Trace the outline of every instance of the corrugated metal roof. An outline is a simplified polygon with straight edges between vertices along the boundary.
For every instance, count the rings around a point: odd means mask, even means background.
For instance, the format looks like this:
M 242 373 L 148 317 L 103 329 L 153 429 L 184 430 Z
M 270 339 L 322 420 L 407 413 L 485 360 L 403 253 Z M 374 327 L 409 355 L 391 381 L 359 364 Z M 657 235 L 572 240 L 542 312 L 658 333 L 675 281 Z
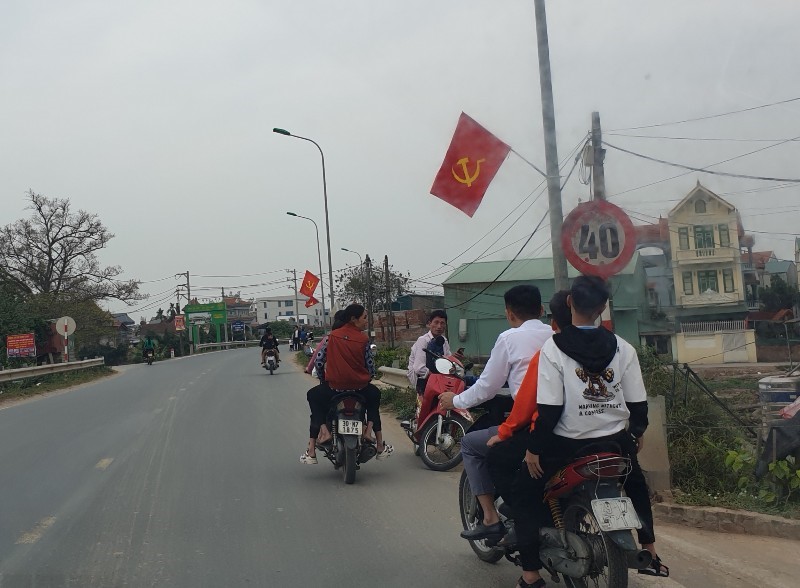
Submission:
M 477 262 L 461 265 L 442 282 L 443 285 L 465 284 L 497 282 L 509 282 L 543 280 L 553 279 L 553 263 L 552 258 L 529 258 L 514 260 L 505 272 L 498 279 L 498 275 L 509 264 L 508 260 Z M 633 258 L 619 274 L 633 274 L 640 253 L 635 252 Z M 568 264 L 568 278 L 578 277 L 579 272 Z
M 772 274 L 777 273 L 784 273 L 788 271 L 793 262 L 786 260 L 768 260 L 765 266 L 765 271 Z

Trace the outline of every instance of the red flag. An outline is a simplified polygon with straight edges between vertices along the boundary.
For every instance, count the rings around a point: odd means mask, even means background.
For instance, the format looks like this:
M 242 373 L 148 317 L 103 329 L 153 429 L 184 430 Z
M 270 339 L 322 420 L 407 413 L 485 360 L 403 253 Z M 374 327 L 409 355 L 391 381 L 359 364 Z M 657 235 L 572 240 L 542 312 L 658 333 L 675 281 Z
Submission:
M 312 296 L 310 296 L 308 300 L 305 303 L 305 307 L 308 308 L 315 305 L 319 303 L 317 299 Z
M 300 293 L 311 298 L 320 280 L 317 276 L 306 270 L 302 283 L 301 287 L 299 290 Z
M 443 163 L 430 190 L 431 194 L 462 210 L 468 216 L 472 217 L 480 204 L 487 189 L 509 152 L 510 147 L 501 141 L 467 115 L 462 112 L 456 129 Z

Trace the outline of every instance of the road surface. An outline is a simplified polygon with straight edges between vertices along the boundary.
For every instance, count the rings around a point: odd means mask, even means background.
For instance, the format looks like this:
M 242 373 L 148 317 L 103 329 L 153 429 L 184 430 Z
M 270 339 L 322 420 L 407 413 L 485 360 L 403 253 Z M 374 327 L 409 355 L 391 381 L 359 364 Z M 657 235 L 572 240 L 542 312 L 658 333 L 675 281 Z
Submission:
M 259 365 L 257 349 L 227 351 L 127 368 L 119 375 L 60 394 L 4 407 L 0 412 L 0 588 L 102 587 L 361 586 L 399 587 L 488 586 L 512 587 L 520 572 L 507 562 L 491 566 L 478 561 L 458 534 L 457 472 L 438 473 L 427 470 L 414 455 L 395 420 L 387 417 L 385 431 L 397 450 L 389 461 L 365 463 L 352 487 L 326 462 L 307 467 L 297 462 L 307 437 L 306 390 L 313 382 L 293 365 L 287 352 L 280 370 L 270 377 Z M 661 549 L 675 576 L 666 581 L 632 575 L 632 586 L 714 586 L 745 585 L 789 586 L 790 558 L 782 554 L 795 543 L 741 543 L 741 554 L 727 554 L 731 538 L 666 527 L 661 530 Z M 769 557 L 754 557 L 752 545 L 758 545 Z M 760 565 L 749 569 L 747 556 Z

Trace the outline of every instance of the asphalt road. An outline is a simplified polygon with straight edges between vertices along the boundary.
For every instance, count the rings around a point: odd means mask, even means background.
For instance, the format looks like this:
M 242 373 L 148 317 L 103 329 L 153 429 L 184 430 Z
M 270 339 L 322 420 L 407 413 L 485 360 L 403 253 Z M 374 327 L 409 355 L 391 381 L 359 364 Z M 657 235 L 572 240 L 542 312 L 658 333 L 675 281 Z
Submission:
M 385 431 L 397 450 L 389 461 L 365 463 L 352 487 L 326 462 L 310 467 L 298 462 L 307 437 L 306 389 L 314 382 L 292 364 L 287 352 L 282 368 L 271 377 L 258 364 L 257 350 L 226 351 L 130 368 L 114 377 L 70 391 L 3 408 L 0 417 L 0 588 L 103 587 L 352 586 L 367 587 L 513 586 L 520 572 L 507 562 L 491 566 L 478 561 L 458 534 L 457 472 L 437 473 L 425 469 L 394 420 L 387 417 Z M 633 577 L 632 586 L 718 585 L 707 578 L 700 584 Z M 680 553 L 680 540 L 669 546 L 673 568 Z

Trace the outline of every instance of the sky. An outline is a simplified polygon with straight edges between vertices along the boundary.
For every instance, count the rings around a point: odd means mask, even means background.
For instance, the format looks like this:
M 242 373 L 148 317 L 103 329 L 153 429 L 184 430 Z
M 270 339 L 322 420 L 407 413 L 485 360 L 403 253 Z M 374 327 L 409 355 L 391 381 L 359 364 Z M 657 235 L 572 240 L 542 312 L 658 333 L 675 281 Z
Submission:
M 317 141 L 325 153 L 333 271 L 360 262 L 346 247 L 412 276 L 415 291 L 434 291 L 454 266 L 480 259 L 511 259 L 548 210 L 542 177 L 515 153 L 509 154 L 473 219 L 428 193 L 462 110 L 539 168 L 545 168 L 534 8 L 533 0 L 408 0 L 404 2 L 288 0 L 57 1 L 3 0 L 0 9 L 0 225 L 27 216 L 25 194 L 29 189 L 96 214 L 116 236 L 99 256 L 104 264 L 122 266 L 124 278 L 140 280 L 149 299 L 130 306 L 110 301 L 111 311 L 126 311 L 137 320 L 174 300 L 175 273 L 190 271 L 193 297 L 218 297 L 222 288 L 250 297 L 291 294 L 285 269 L 318 270 L 316 239 L 312 223 L 285 215 L 288 210 L 314 219 L 319 226 L 325 280 L 328 276 L 321 158 L 313 144 L 271 132 L 277 126 Z M 786 178 L 800 178 L 800 99 L 800 78 L 796 74 L 800 4 L 789 0 L 604 0 L 547 2 L 558 147 L 565 177 L 589 130 L 592 110 L 600 112 L 606 143 L 675 163 L 733 173 Z M 800 185 L 740 179 L 683 171 L 608 148 L 605 173 L 608 197 L 640 225 L 666 215 L 699 181 L 740 209 L 745 229 L 756 237 L 756 250 L 774 250 L 780 259 L 793 259 L 794 235 L 800 233 Z M 590 195 L 576 168 L 562 192 L 564 215 Z M 519 256 L 551 256 L 547 220 Z M 726 116 L 712 116 L 778 102 L 784 103 Z

